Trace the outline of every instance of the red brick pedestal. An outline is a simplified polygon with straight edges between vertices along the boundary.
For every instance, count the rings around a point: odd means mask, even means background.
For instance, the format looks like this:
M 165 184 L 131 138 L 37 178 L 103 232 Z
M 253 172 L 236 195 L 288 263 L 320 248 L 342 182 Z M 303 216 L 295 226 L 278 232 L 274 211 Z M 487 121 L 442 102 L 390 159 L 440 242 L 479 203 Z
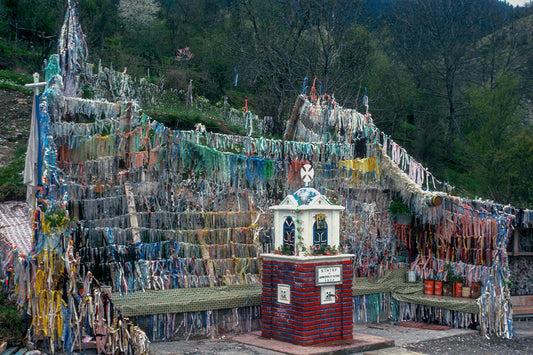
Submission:
M 333 256 L 288 256 L 272 254 L 262 254 L 263 264 L 261 322 L 262 337 L 277 339 L 301 345 L 308 345 L 331 341 L 352 339 L 353 325 L 352 264 L 353 254 L 344 254 Z

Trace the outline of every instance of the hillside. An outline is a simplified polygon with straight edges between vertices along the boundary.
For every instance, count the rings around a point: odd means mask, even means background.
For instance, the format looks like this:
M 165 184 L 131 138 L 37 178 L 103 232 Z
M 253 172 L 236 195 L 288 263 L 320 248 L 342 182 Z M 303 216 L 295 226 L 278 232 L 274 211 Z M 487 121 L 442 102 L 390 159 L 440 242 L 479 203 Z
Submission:
M 482 196 L 501 203 L 527 207 L 533 207 L 533 179 L 527 167 L 531 165 L 530 158 L 522 153 L 529 148 L 528 134 L 532 130 L 533 110 L 532 8 L 514 8 L 498 0 L 482 0 L 474 2 L 454 2 L 454 6 L 444 9 L 438 0 L 409 2 L 384 0 L 370 0 L 363 3 L 339 0 L 316 3 L 297 0 L 289 7 L 286 2 L 200 0 L 184 4 L 173 2 L 148 2 L 159 9 L 142 16 L 134 26 L 126 20 L 125 5 L 132 1 L 79 1 L 80 20 L 89 49 L 89 61 L 122 71 L 156 86 L 163 99 L 144 109 L 171 128 L 190 128 L 200 121 L 211 129 L 226 132 L 240 131 L 215 121 L 210 113 L 185 114 L 175 108 L 185 106 L 184 94 L 192 80 L 194 97 L 205 97 L 207 106 L 220 108 L 225 96 L 233 108 L 240 109 L 247 105 L 255 115 L 272 117 L 270 136 L 282 136 L 296 96 L 302 92 L 309 94 L 314 82 L 315 94 L 332 95 L 343 106 L 364 111 L 367 103 L 375 123 L 441 179 L 457 186 L 456 192 L 468 197 Z M 47 3 L 25 0 L 24 4 L 37 6 L 45 16 L 23 11 L 22 2 L 4 2 L 0 4 L 0 67 L 31 73 L 42 68 L 55 47 L 66 1 L 62 0 L 53 8 Z M 12 136 L 7 125 L 2 132 L 14 140 L 24 129 Z M 10 144 L 6 154 L 13 154 L 14 146 Z
M 0 197 L 0 201 L 9 200 L 24 200 L 26 192 L 24 185 L 22 183 L 22 174 L 24 167 L 24 157 L 30 128 L 30 124 L 32 101 L 31 95 L 22 91 L 0 88 Z
M 32 96 L 21 91 L 5 89 L 0 88 L 0 153 L 0 167 L 4 167 L 10 163 L 14 158 L 16 149 L 19 144 L 26 144 L 28 137 L 30 126 L 32 100 Z

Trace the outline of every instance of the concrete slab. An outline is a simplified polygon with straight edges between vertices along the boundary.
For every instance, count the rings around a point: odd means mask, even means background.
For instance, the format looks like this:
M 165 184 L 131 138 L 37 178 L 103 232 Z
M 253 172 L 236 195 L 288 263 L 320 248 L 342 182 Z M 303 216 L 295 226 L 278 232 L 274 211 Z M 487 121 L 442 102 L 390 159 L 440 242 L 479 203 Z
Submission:
M 388 348 L 379 350 L 375 350 L 367 352 L 362 353 L 362 355 L 420 355 L 420 353 L 419 352 L 415 352 L 404 349 L 402 348 L 396 347 L 394 348 Z
M 392 347 L 394 346 L 394 340 L 388 338 L 365 334 L 353 333 L 353 340 L 336 341 L 327 343 L 308 346 L 302 346 L 274 339 L 269 339 L 262 337 L 260 331 L 256 331 L 250 333 L 238 335 L 231 338 L 234 341 L 277 352 L 294 355 L 339 355 L 350 354 Z
M 525 319 L 526 320 L 522 320 L 518 321 L 517 320 L 513 321 L 513 328 L 515 332 L 515 336 L 518 338 L 529 338 L 527 337 L 533 338 L 533 321 Z
M 390 338 L 394 340 L 396 346 L 401 347 L 412 343 L 460 335 L 475 333 L 479 333 L 479 331 L 468 329 L 462 329 L 454 328 L 446 330 L 434 330 L 428 329 L 412 328 L 394 325 L 392 322 L 387 322 L 383 323 L 361 324 L 354 324 L 354 332 L 362 334 L 368 334 Z

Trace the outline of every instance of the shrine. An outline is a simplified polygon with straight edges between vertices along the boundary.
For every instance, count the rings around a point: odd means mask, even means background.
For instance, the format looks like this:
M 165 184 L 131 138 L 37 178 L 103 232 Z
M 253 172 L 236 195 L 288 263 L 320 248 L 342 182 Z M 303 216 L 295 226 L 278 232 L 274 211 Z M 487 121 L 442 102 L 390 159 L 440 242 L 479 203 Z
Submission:
M 261 255 L 263 261 L 262 304 L 262 336 L 302 345 L 309 345 L 331 341 L 353 339 L 352 254 L 341 254 L 339 239 L 340 214 L 345 208 L 332 203 L 317 190 L 307 186 L 286 197 L 278 206 L 269 207 L 274 213 L 274 252 Z

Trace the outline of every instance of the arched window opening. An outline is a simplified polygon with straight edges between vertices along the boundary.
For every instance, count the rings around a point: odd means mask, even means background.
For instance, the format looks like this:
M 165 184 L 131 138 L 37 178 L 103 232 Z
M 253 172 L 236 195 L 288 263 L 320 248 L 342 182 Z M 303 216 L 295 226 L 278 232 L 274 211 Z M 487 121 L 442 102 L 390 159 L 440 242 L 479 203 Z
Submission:
M 313 246 L 318 247 L 324 246 L 328 245 L 328 228 L 325 215 L 315 215 L 315 221 L 313 227 Z
M 283 245 L 289 248 L 290 252 L 294 254 L 295 250 L 294 239 L 295 241 L 295 225 L 293 220 L 290 216 L 285 219 L 283 226 Z

